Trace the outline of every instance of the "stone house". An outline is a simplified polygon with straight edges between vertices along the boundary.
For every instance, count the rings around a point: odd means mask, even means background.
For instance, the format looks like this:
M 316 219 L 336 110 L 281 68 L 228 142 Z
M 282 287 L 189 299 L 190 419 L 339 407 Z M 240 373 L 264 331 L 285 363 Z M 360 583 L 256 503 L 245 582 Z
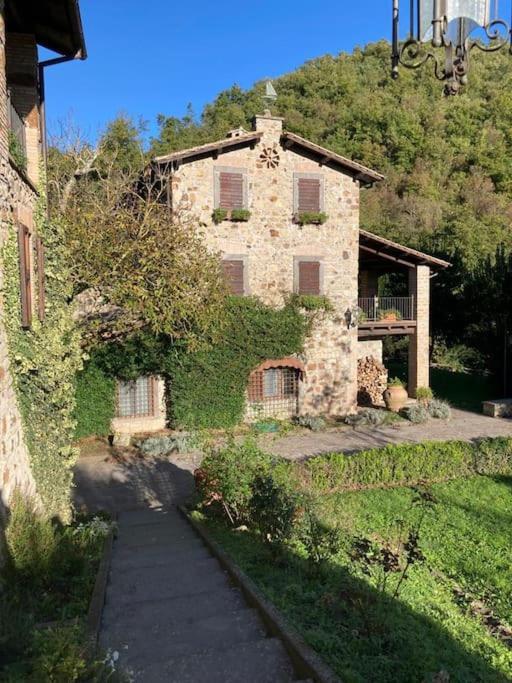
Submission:
M 19 263 L 22 284 L 19 315 L 20 327 L 29 328 L 34 316 L 44 317 L 44 245 L 35 233 L 33 215 L 38 193 L 40 163 L 45 150 L 44 91 L 44 70 L 55 63 L 86 57 L 78 4 L 77 0 L 0 0 L 0 248 L 4 242 L 9 231 L 18 231 Z M 21 421 L 10 373 L 6 335 L 3 323 L 2 300 L 0 296 L 0 506 L 7 503 L 12 492 L 17 487 L 30 494 L 34 493 L 34 481 L 30 470 Z M 56 53 L 56 58 L 41 62 L 38 56 L 38 45 Z M 3 286 L 3 278 L 0 261 L 0 292 Z
M 268 113 L 255 117 L 254 130 L 234 129 L 222 140 L 153 159 L 155 171 L 165 183 L 171 211 L 189 212 L 204 227 L 203 234 L 209 248 L 222 256 L 225 275 L 234 294 L 253 295 L 278 308 L 290 293 L 327 296 L 334 309 L 316 324 L 302 355 L 292 358 L 268 359 L 251 374 L 247 391 L 247 419 L 263 416 L 285 417 L 297 414 L 345 415 L 356 410 L 358 359 L 367 355 L 382 358 L 382 338 L 388 334 L 408 335 L 410 342 L 409 367 L 409 393 L 429 384 L 429 287 L 431 274 L 449 264 L 359 229 L 359 190 L 381 181 L 384 176 L 283 129 L 283 120 Z M 137 428 L 158 428 L 166 424 L 159 378 L 141 378 L 139 386 L 119 385 L 120 403 L 125 407 L 125 394 L 131 394 L 132 410 L 123 408 L 114 422 L 114 432 L 133 431 L 133 418 Z M 377 288 L 378 276 L 396 270 L 408 273 L 408 295 L 379 300 Z M 158 397 L 149 386 L 160 387 Z

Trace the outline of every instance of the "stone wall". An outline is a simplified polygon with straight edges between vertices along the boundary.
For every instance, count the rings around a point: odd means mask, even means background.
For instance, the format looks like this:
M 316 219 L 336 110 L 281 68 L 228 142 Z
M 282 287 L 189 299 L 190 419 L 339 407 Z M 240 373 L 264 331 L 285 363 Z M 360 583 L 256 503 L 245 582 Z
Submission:
M 383 344 L 382 340 L 378 339 L 374 340 L 369 340 L 359 341 L 357 345 L 357 356 L 358 360 L 368 357 L 372 357 L 380 363 L 384 362 L 383 361 Z
M 417 324 L 414 334 L 410 335 L 409 340 L 408 392 L 411 397 L 415 397 L 417 387 L 430 387 L 429 368 L 430 359 L 429 354 L 429 339 L 430 283 L 430 266 L 419 265 L 414 269 L 409 270 L 409 290 L 415 301 L 415 311 Z
M 203 229 L 204 238 L 212 251 L 245 257 L 248 270 L 248 291 L 270 305 L 281 306 L 286 296 L 294 290 L 294 258 L 299 257 L 317 257 L 323 267 L 323 292 L 333 303 L 335 311 L 319 321 L 306 345 L 304 356 L 305 372 L 299 412 L 314 414 L 345 414 L 355 410 L 357 391 L 357 329 L 346 324 L 346 312 L 357 305 L 359 201 L 359 183 L 340 170 L 319 163 L 281 145 L 282 120 L 277 118 L 262 116 L 256 118 L 255 128 L 263 134 L 259 143 L 223 153 L 216 158 L 212 155 L 182 164 L 173 175 L 172 184 L 173 205 L 176 210 L 193 214 Z M 248 179 L 248 207 L 252 215 L 248 222 L 235 223 L 227 220 L 216 226 L 211 219 L 214 206 L 214 168 L 223 166 L 246 169 Z M 293 221 L 293 177 L 296 172 L 322 174 L 324 181 L 324 200 L 328 221 L 323 225 L 308 225 L 301 227 Z M 270 169 L 259 160 L 262 151 L 275 148 L 279 155 L 279 166 Z
M 24 443 L 22 425 L 9 367 L 7 340 L 3 322 L 3 302 L 0 296 L 0 509 L 7 505 L 14 489 L 18 487 L 29 494 L 35 494 L 35 484 L 30 470 L 28 454 Z M 35 192 L 27 181 L 9 162 L 7 128 L 7 98 L 5 68 L 5 34 L 2 16 L 2 4 L 0 1 L 0 250 L 3 245 L 9 230 L 14 230 L 16 216 L 21 215 L 30 226 L 32 213 L 36 198 Z M 0 261 L 0 294 L 3 290 L 3 275 Z

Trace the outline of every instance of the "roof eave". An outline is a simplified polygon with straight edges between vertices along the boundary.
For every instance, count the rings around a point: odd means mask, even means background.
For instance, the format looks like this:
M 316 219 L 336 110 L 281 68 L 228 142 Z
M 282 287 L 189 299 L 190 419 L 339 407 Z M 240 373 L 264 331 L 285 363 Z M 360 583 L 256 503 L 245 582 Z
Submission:
M 383 255 L 388 251 L 393 250 L 398 251 L 400 256 L 414 260 L 414 265 L 428 265 L 434 269 L 444 269 L 451 267 L 451 263 L 446 261 L 392 241 L 364 230 L 359 231 L 360 236 L 366 239 L 379 247 L 375 252 L 378 257 L 379 250 Z M 400 262 L 400 258 L 394 255 L 396 262 Z
M 340 166 L 356 180 L 367 186 L 371 186 L 375 183 L 384 180 L 385 176 L 360 164 L 309 141 L 295 134 L 288 131 L 283 131 L 282 138 L 319 156 L 324 164 L 330 162 Z

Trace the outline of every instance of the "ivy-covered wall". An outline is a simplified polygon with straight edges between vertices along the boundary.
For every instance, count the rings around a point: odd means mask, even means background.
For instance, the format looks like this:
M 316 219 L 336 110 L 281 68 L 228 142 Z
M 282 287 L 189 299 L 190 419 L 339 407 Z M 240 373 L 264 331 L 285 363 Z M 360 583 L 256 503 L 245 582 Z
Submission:
M 2 250 L 4 322 L 7 334 L 11 372 L 23 423 L 25 440 L 29 453 L 31 470 L 45 511 L 48 515 L 65 518 L 69 515 L 72 478 L 71 468 L 77 457 L 77 449 L 72 446 L 75 424 L 73 415 L 74 405 L 74 378 L 82 364 L 79 336 L 73 321 L 71 307 L 71 282 L 68 270 L 63 224 L 56 219 L 48 220 L 46 213 L 46 197 L 41 195 L 38 201 L 34 221 L 35 232 L 42 238 L 45 246 L 45 268 L 46 314 L 43 323 L 34 316 L 31 329 L 23 330 L 20 324 L 20 294 L 19 259 L 16 229 L 10 229 Z
M 291 299 L 282 309 L 275 309 L 252 297 L 229 297 L 226 302 L 222 328 L 217 338 L 200 350 L 191 351 L 182 344 L 165 337 L 157 337 L 139 333 L 123 343 L 104 344 L 91 352 L 87 373 L 83 373 L 80 382 L 85 381 L 91 373 L 104 392 L 109 390 L 109 378 L 133 379 L 142 374 L 158 374 L 166 378 L 168 385 L 168 416 L 171 426 L 187 428 L 226 428 L 237 424 L 243 419 L 246 387 L 250 372 L 264 360 L 283 357 L 301 352 L 310 329 L 315 308 L 323 310 L 328 307 L 328 301 L 321 297 L 317 302 L 309 302 L 310 313 L 305 313 L 300 299 Z M 100 409 L 92 404 L 92 394 L 79 389 L 77 415 L 79 419 L 77 430 L 80 434 L 92 433 L 86 429 L 93 426 L 91 420 L 88 425 L 82 417 Z M 109 413 L 105 409 L 97 422 L 102 430 Z

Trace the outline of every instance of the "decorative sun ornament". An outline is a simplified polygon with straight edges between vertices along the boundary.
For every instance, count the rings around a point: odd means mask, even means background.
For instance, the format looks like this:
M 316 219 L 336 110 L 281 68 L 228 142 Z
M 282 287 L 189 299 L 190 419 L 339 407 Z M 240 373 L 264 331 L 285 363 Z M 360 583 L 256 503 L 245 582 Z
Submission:
M 259 161 L 258 165 L 262 167 L 264 166 L 269 169 L 274 169 L 278 167 L 280 162 L 280 155 L 275 147 L 265 147 L 262 151 L 259 157 Z

